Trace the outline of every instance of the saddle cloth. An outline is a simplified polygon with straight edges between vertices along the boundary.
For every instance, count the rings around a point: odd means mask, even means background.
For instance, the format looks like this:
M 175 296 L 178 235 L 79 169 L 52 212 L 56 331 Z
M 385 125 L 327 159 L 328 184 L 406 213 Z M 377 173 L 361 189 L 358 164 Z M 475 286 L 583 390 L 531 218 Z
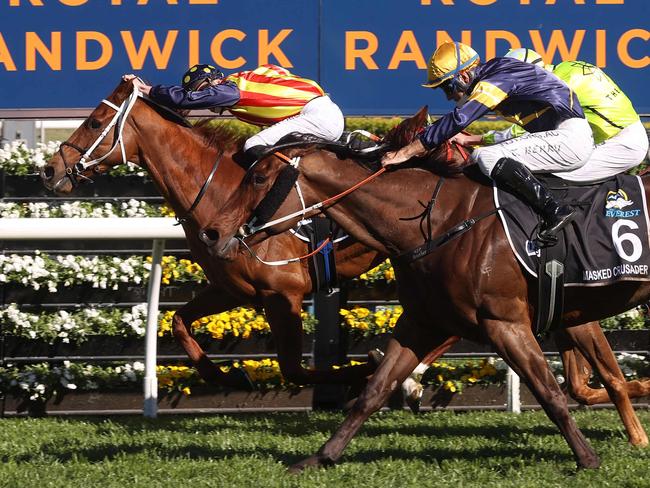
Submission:
M 593 185 L 575 186 L 570 182 L 556 178 L 543 179 L 558 201 L 574 205 L 578 209 L 577 216 L 561 233 L 553 252 L 565 256 L 565 269 L 564 286 L 601 286 L 620 280 L 650 281 L 650 262 L 647 204 L 641 178 L 627 175 L 619 175 L 602 183 Z M 494 201 L 506 233 L 509 243 L 519 262 L 532 276 L 537 277 L 540 253 L 534 241 L 539 223 L 538 215 L 525 204 L 512 195 L 494 187 Z

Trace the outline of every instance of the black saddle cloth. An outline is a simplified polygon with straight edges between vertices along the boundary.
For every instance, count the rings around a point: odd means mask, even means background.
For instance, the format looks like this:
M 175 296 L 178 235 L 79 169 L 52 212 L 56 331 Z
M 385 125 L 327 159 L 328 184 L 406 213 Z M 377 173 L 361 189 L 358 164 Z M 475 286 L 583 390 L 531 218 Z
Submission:
M 590 286 L 605 285 L 619 280 L 650 281 L 649 270 L 650 261 L 647 204 L 641 178 L 627 175 L 619 175 L 602 183 L 591 185 L 575 186 L 570 182 L 556 178 L 543 179 L 559 201 L 573 205 L 578 209 L 577 216 L 561 233 L 554 252 L 565 256 L 565 286 Z M 531 209 L 512 195 L 494 187 L 494 204 L 501 208 L 499 214 L 507 235 L 510 245 L 518 260 L 527 272 L 536 277 L 539 261 L 539 251 L 533 243 L 539 223 L 539 216 Z

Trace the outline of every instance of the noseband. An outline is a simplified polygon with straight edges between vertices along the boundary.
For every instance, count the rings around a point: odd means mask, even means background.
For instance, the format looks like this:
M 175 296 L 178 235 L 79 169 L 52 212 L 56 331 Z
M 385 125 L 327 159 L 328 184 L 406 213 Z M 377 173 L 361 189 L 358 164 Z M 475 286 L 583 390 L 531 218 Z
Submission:
M 54 189 L 59 186 L 64 178 L 68 178 L 74 187 L 79 186 L 79 180 L 92 181 L 87 177 L 83 173 L 92 168 L 96 168 L 101 162 L 109 156 L 118 145 L 120 145 L 123 163 L 126 164 L 127 160 L 123 139 L 123 130 L 128 116 L 138 98 L 142 95 L 134 85 L 132 94 L 119 106 L 103 98 L 102 102 L 117 112 L 116 114 L 98 137 L 89 148 L 83 148 L 66 141 L 61 144 L 58 151 L 60 153 L 65 169 L 65 175 L 54 185 Z M 101 143 L 106 137 L 113 127 L 115 127 L 115 133 L 113 144 L 109 151 L 102 157 L 86 161 L 90 157 L 92 153 Z M 67 146 L 75 149 L 80 155 L 80 159 L 75 163 L 68 163 L 64 155 L 63 148 Z

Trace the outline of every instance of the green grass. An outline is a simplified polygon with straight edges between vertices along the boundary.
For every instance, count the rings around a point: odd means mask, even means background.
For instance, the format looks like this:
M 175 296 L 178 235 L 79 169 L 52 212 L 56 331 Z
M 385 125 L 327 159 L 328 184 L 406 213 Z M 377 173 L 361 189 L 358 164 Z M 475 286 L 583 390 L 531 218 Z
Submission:
M 152 421 L 136 417 L 90 418 L 0 419 L 0 486 L 16 488 L 29 487 L 209 487 L 296 487 L 349 486 L 360 487 L 445 486 L 516 487 L 563 486 L 633 487 L 650 486 L 649 470 L 650 450 L 628 446 L 616 412 L 607 410 L 575 412 L 577 422 L 600 456 L 603 464 L 599 470 L 577 471 L 571 452 L 554 427 L 541 412 L 528 412 L 520 415 L 492 412 L 456 414 L 448 412 L 429 413 L 416 416 L 406 412 L 381 413 L 372 417 L 346 450 L 338 466 L 325 470 L 311 470 L 299 475 L 287 475 L 285 467 L 314 452 L 342 419 L 342 415 L 322 413 L 300 414 L 216 415 L 207 417 L 167 416 Z M 639 411 L 642 423 L 649 425 L 650 412 Z

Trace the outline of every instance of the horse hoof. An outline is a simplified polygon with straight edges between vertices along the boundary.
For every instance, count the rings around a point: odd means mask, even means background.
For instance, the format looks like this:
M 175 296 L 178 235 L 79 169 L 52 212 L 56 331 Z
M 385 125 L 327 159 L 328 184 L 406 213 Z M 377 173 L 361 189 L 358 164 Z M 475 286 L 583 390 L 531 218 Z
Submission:
M 375 370 L 380 364 L 383 360 L 384 356 L 384 354 L 382 350 L 376 348 L 368 352 L 368 354 L 369 362 L 374 366 Z
M 334 463 L 333 461 L 323 458 L 319 456 L 315 455 L 305 459 L 293 465 L 288 468 L 288 472 L 291 474 L 296 474 L 300 473 L 306 469 L 312 467 L 321 468 L 333 465 Z
M 248 391 L 255 391 L 256 388 L 249 375 L 244 369 L 240 368 L 236 368 L 232 367 L 226 375 L 223 382 L 221 383 L 223 387 L 224 386 L 236 389 Z
M 589 458 L 581 462 L 578 462 L 578 469 L 598 469 L 602 463 L 597 455 L 595 455 L 592 457 L 590 456 Z
M 420 408 L 423 395 L 423 387 L 419 382 L 409 394 L 405 396 L 405 400 L 412 413 L 416 414 L 419 413 Z

